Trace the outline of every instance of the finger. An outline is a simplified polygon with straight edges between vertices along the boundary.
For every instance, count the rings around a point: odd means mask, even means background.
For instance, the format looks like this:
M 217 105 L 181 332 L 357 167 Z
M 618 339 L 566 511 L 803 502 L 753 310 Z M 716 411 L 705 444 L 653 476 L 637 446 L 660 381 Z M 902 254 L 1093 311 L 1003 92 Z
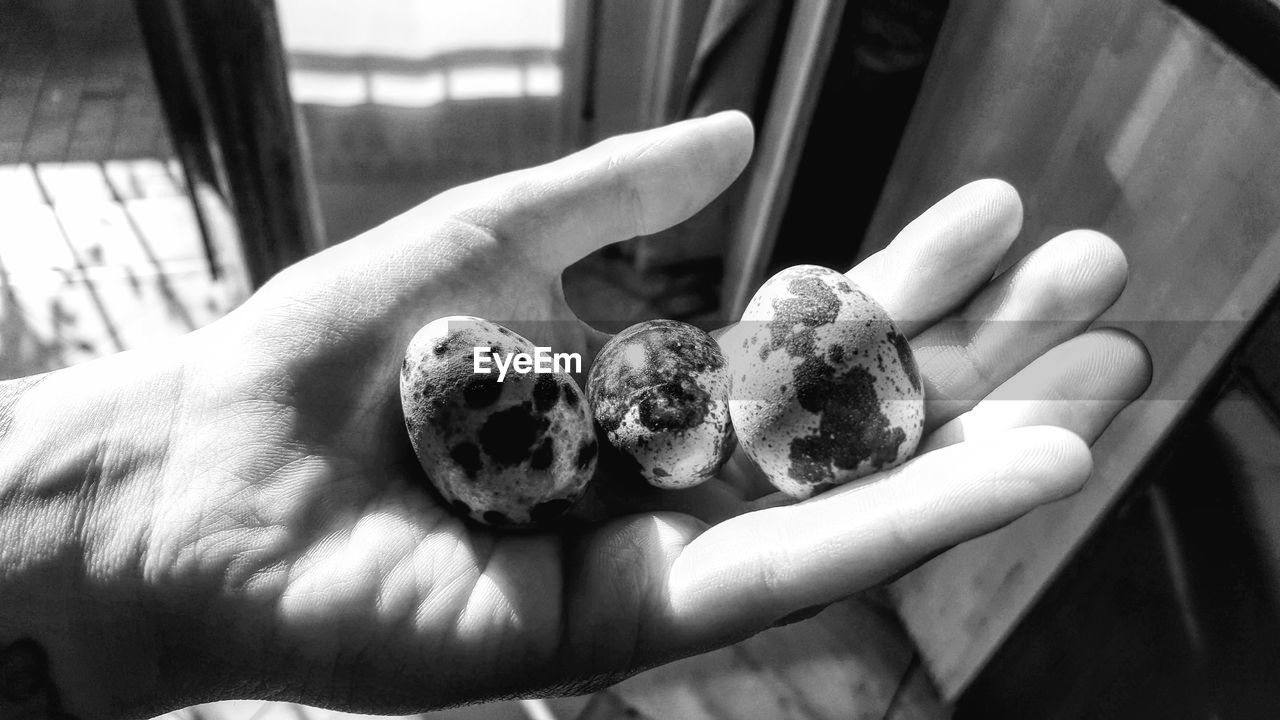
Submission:
M 1074 338 L 1053 348 L 997 388 L 974 408 L 945 424 L 926 438 L 917 452 L 922 454 L 957 443 L 991 436 L 1012 428 L 1042 425 L 1052 425 L 1065 428 L 1092 444 L 1122 409 L 1142 394 L 1150 383 L 1152 372 L 1150 357 L 1142 343 L 1130 334 L 1117 330 L 1097 330 Z
M 848 277 L 879 302 L 909 338 L 958 306 L 989 280 L 1019 232 L 1022 221 L 1022 206 L 1015 188 L 1000 180 L 988 179 L 969 183 L 940 201 L 901 231 L 890 245 L 866 259 L 847 273 Z
M 634 237 L 654 233 L 683 221 L 715 198 L 739 175 L 749 159 L 753 140 L 752 124 L 744 114 L 730 111 L 637 133 L 614 137 L 552 163 L 499 176 L 452 191 L 441 203 L 451 207 L 455 215 L 488 230 L 538 267 L 557 272 L 600 247 Z
M 1045 351 L 1082 331 L 1119 297 L 1127 279 L 1127 263 L 1121 249 L 1105 235 L 1081 229 L 1058 236 L 1036 250 L 990 284 L 962 310 L 957 319 L 944 321 L 919 334 L 911 343 L 926 384 L 926 431 L 935 428 L 975 406 L 977 402 Z
M 853 486 L 847 486 L 805 502 L 746 514 L 712 527 L 686 545 L 670 567 L 665 598 L 667 626 L 661 631 L 671 642 L 697 644 L 723 642 L 754 632 L 800 609 L 837 600 L 872 585 L 923 556 L 1009 523 L 1038 505 L 1077 492 L 1089 475 L 1092 464 L 1088 448 L 1080 438 L 1060 428 L 1041 427 L 1016 429 L 941 449 Z

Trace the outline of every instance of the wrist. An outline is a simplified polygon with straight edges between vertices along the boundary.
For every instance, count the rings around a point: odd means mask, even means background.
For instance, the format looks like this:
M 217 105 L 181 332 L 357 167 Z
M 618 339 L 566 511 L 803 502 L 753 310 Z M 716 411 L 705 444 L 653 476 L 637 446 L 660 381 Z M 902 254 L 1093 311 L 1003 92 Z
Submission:
M 15 661 L 0 665 L 0 673 L 25 673 L 35 678 L 26 684 L 25 698 L 11 701 L 20 710 L 35 702 L 73 718 L 134 717 L 156 712 L 173 703 L 172 664 L 145 594 L 142 579 L 143 540 L 154 505 L 151 478 L 165 464 L 168 430 L 159 399 L 176 397 L 181 388 L 180 365 L 151 366 L 162 361 L 124 354 L 48 374 L 0 384 L 0 657 Z M 35 648 L 46 658 L 44 670 L 33 665 Z

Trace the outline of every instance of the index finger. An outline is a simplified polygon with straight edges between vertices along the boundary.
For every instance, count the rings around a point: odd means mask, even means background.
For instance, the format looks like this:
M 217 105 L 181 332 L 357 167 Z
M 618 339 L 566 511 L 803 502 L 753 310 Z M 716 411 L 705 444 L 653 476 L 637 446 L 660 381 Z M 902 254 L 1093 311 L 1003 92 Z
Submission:
M 1015 189 L 1006 182 L 996 179 L 984 179 L 967 184 L 938 202 L 905 227 L 888 246 L 863 261 L 845 274 L 880 303 L 908 337 L 913 336 L 957 307 L 989 280 L 1020 231 L 1023 214 L 1022 204 Z

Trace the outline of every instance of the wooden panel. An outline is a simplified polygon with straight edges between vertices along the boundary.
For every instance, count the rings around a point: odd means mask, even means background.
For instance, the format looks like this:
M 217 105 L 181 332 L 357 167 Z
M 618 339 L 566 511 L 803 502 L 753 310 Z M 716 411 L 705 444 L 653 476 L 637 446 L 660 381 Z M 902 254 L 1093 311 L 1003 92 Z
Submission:
M 0 163 L 82 161 L 167 153 L 167 141 L 146 59 L 140 44 L 132 8 L 126 3 L 49 0 L 39 3 L 4 2 L 0 27 Z
M 49 163 L 0 166 L 0 321 L 0 378 L 11 378 L 56 369 L 120 350 L 143 346 L 203 326 L 238 305 L 249 293 L 248 282 L 233 251 L 235 225 L 216 197 L 206 198 L 206 204 L 216 211 L 207 215 L 206 227 L 223 260 L 223 272 L 215 277 L 208 265 L 196 220 L 184 186 L 166 163 L 158 161 L 115 161 L 107 163 Z
M 53 159 L 66 159 L 78 113 L 80 95 L 86 78 L 81 70 L 82 57 L 74 53 L 58 53 L 54 52 L 49 60 L 41 80 L 40 88 L 23 142 L 23 149 L 26 156 Z
M 923 665 L 916 661 L 910 666 L 884 716 L 884 720 L 935 720 L 951 717 L 951 709 L 938 697 L 938 692 Z
M 44 79 L 43 71 L 50 61 L 41 55 L 29 42 L 20 42 L 6 33 L 3 44 L 5 48 L 3 82 L 0 86 L 0 140 L 0 162 L 8 163 L 20 159 L 41 92 L 41 86 Z M 25 68 L 39 68 L 41 72 L 24 72 Z
M 863 597 L 834 605 L 812 619 L 767 631 L 733 646 L 677 662 L 643 673 L 606 691 L 611 698 L 596 701 L 583 713 L 585 718 L 641 717 L 705 720 L 761 718 L 771 720 L 881 720 L 887 717 L 936 720 L 948 715 L 926 678 L 912 669 L 919 668 L 910 642 L 888 609 Z
M 1095 476 L 1079 496 L 1032 513 L 1007 528 L 954 549 L 901 580 L 893 589 L 899 610 L 945 697 L 955 698 L 1108 509 L 1221 364 L 1276 286 L 1280 261 L 1280 102 L 1275 89 L 1191 22 L 1158 0 L 998 3 L 954 1 L 919 100 L 863 250 L 864 256 L 884 246 L 898 228 L 956 186 L 983 176 L 1004 177 L 1020 189 L 1026 208 L 1026 224 L 1011 256 L 1018 258 L 1056 233 L 1075 226 L 1095 227 L 1113 235 L 1129 256 L 1131 277 L 1127 292 L 1101 323 L 1129 328 L 1149 346 L 1155 362 L 1154 383 L 1143 400 L 1122 415 L 1095 446 Z
M 1280 547 L 1275 544 L 1280 508 L 1280 433 L 1252 399 L 1236 387 L 1201 407 L 1178 430 L 1178 442 L 1161 456 L 1152 486 L 1136 489 L 1076 555 L 956 704 L 958 717 L 1076 720 L 1080 718 L 1270 718 L 1280 703 L 1280 597 Z

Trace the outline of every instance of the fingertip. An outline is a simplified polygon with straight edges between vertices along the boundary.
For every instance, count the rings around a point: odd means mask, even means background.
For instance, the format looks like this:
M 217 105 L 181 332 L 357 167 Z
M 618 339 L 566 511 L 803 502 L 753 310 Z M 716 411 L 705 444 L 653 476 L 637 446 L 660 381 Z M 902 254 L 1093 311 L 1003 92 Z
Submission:
M 709 123 L 714 123 L 725 128 L 725 133 L 731 133 L 740 141 L 750 144 L 754 141 L 754 127 L 750 117 L 743 112 L 735 109 L 731 109 L 714 113 L 702 119 Z
M 958 191 L 980 192 L 993 196 L 1003 196 L 1020 205 L 1020 198 L 1017 190 L 1011 183 L 1003 179 L 994 177 L 989 177 L 971 181 L 960 187 Z
M 1057 235 L 1029 254 L 1004 275 L 1012 285 L 1005 288 L 1006 294 L 1003 299 L 1018 298 L 1024 319 L 1078 322 L 1092 322 L 1118 299 L 1127 283 L 1128 265 L 1124 252 L 1109 236 L 1093 230 L 1077 229 Z
M 927 228 L 932 231 L 921 234 L 921 239 L 939 241 L 958 250 L 963 246 L 967 256 L 977 253 L 988 262 L 999 260 L 1020 232 L 1023 220 L 1023 205 L 1018 192 L 1011 184 L 1001 179 L 989 178 L 970 182 L 958 188 L 943 198 L 909 225 L 900 236 L 911 237 L 918 230 Z
M 732 177 L 736 177 L 745 167 L 753 152 L 755 131 L 751 119 L 743 112 L 736 110 L 726 110 L 692 121 L 702 125 L 715 138 L 715 142 L 724 149 L 723 154 L 727 161 L 727 170 Z
M 1090 229 L 1075 229 L 1060 235 L 1053 241 L 1069 249 L 1075 258 L 1072 279 L 1081 285 L 1086 284 L 1104 291 L 1114 299 L 1119 296 L 1127 283 L 1129 268 L 1126 254 L 1114 239 L 1104 233 Z
M 1082 488 L 1092 473 L 1093 459 L 1089 446 L 1080 436 L 1069 430 L 1056 426 L 1032 426 L 1006 431 L 1014 445 L 1020 445 L 1022 453 L 1021 463 L 1028 479 L 1041 494 L 1038 503 L 1044 503 L 1074 494 Z
M 1011 244 L 1021 230 L 1024 214 L 1023 204 L 1016 188 L 1006 180 L 995 178 L 987 178 L 971 182 L 960 188 L 956 193 L 965 195 L 968 202 L 976 201 L 981 210 L 977 215 L 982 218 L 979 224 L 986 224 L 994 230 L 991 236 Z
M 1094 330 L 1088 334 L 1100 336 L 1107 345 L 1107 353 L 1104 361 L 1108 368 L 1118 369 L 1124 373 L 1126 382 L 1123 389 L 1122 400 L 1135 400 L 1150 387 L 1154 372 L 1154 365 L 1149 352 L 1144 343 L 1135 334 L 1120 328 L 1108 327 Z
M 888 246 L 848 272 L 848 276 L 881 304 L 910 337 L 967 299 L 994 275 L 1021 230 L 1023 211 L 1018 192 L 1008 183 L 997 178 L 972 181 L 950 193 L 904 227 Z

